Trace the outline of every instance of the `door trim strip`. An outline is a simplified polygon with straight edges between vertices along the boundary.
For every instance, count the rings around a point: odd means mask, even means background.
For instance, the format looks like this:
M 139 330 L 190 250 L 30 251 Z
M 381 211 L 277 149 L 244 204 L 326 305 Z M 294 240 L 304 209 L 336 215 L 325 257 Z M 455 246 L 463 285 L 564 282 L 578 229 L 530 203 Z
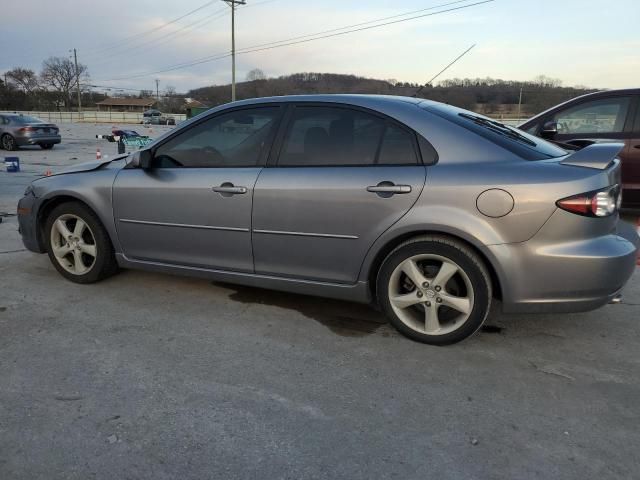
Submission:
M 165 226 L 183 228 L 205 229 L 210 230 L 232 231 L 241 232 L 249 232 L 248 228 L 225 227 L 217 226 L 198 225 L 186 224 L 159 222 L 147 221 L 128 219 L 119 219 L 120 222 L 125 223 L 140 224 L 144 225 L 161 226 Z
M 263 234 L 282 235 L 311 237 L 326 238 L 347 239 L 354 240 L 359 238 L 358 236 L 350 235 L 331 234 L 319 233 L 298 232 L 288 231 L 284 231 L 264 230 L 254 229 L 252 233 Z

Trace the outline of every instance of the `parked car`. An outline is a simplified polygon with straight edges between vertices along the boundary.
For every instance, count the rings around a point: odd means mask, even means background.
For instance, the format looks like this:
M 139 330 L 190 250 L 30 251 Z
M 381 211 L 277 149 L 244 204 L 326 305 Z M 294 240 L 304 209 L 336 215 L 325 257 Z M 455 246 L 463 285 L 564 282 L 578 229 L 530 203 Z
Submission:
M 11 151 L 16 150 L 21 146 L 34 145 L 38 145 L 44 149 L 51 149 L 54 145 L 61 142 L 61 137 L 57 125 L 45 122 L 35 117 L 20 114 L 0 113 L 0 146 L 5 150 Z
M 20 232 L 28 250 L 48 254 L 59 274 L 76 283 L 92 283 L 114 274 L 120 267 L 199 276 L 215 280 L 363 302 L 376 302 L 399 332 L 424 343 L 445 344 L 459 341 L 476 332 L 487 318 L 493 298 L 499 298 L 505 312 L 590 310 L 619 300 L 621 290 L 634 271 L 639 240 L 632 226 L 618 220 L 621 144 L 599 144 L 571 153 L 543 140 L 475 114 L 451 106 L 412 98 L 348 95 L 313 95 L 254 99 L 217 107 L 155 140 L 151 145 L 124 158 L 78 165 L 56 175 L 33 181 L 18 204 Z
M 522 124 L 519 128 L 527 132 L 549 140 L 582 148 L 596 142 L 611 141 L 624 142 L 625 146 L 620 153 L 622 165 L 623 208 L 640 209 L 640 89 L 615 90 L 602 91 L 581 96 L 545 111 Z
M 176 125 L 175 118 L 171 116 L 167 116 L 158 110 L 152 109 L 143 112 L 143 119 L 142 123 L 145 124 L 168 125 Z

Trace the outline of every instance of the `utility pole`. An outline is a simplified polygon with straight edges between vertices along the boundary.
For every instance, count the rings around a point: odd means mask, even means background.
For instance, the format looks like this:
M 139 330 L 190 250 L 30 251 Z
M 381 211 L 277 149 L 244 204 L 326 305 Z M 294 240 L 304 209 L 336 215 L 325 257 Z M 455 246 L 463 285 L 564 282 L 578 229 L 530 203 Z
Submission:
M 74 55 L 74 59 L 76 76 L 77 98 L 78 104 L 78 113 L 81 113 L 81 95 L 79 79 L 79 74 L 77 58 L 77 52 L 75 48 L 73 50 Z
M 520 121 L 521 117 L 521 108 L 522 102 L 523 86 L 521 86 L 519 95 L 518 112 L 518 121 Z
M 159 103 L 159 84 L 160 80 L 159 79 L 155 79 L 156 87 L 156 98 Z
M 232 101 L 236 101 L 236 91 L 235 68 L 235 10 L 236 4 L 241 5 L 245 5 L 247 1 L 243 0 L 224 0 L 231 8 L 231 14 L 232 54 Z

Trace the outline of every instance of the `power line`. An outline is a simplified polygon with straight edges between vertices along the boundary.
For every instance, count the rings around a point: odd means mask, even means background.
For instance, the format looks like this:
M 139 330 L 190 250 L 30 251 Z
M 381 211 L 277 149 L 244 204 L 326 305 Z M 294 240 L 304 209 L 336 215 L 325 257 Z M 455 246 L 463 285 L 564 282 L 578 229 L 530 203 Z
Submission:
M 133 51 L 138 51 L 137 53 L 151 49 L 166 43 L 177 36 L 181 36 L 187 33 L 194 28 L 203 24 L 210 20 L 215 20 L 229 14 L 225 8 L 216 11 L 192 23 L 185 25 L 178 29 L 167 33 L 155 39 L 148 39 L 137 45 L 127 48 L 127 54 Z M 116 51 L 106 55 L 100 56 L 100 60 L 107 60 L 104 62 L 99 62 L 98 65 L 102 65 L 112 62 L 111 58 L 116 57 L 120 60 L 122 56 L 122 51 Z M 99 57 L 95 53 L 93 57 Z
M 127 42 L 133 39 L 153 33 L 177 22 L 215 3 L 216 0 L 209 0 L 204 4 L 182 15 L 156 27 L 150 29 L 142 32 L 125 37 L 116 41 L 93 50 L 97 52 L 100 51 L 104 51 L 109 49 L 116 45 L 119 45 Z
M 413 20 L 464 9 L 483 4 L 494 2 L 496 0 L 483 0 L 472 3 L 425 14 L 415 15 L 410 17 L 362 27 L 344 31 L 321 35 L 321 32 L 304 36 L 315 38 L 296 39 L 300 37 L 295 37 L 275 42 L 271 42 L 270 46 L 266 46 L 256 45 L 239 50 L 236 54 L 245 54 L 300 44 L 309 42 L 363 31 Z M 138 78 L 142 78 L 147 76 L 181 69 L 230 57 L 232 53 L 220 53 L 215 55 L 200 58 L 192 61 L 174 65 L 163 69 L 124 77 L 119 77 L 101 81 L 117 81 Z M 453 3 L 446 3 L 436 6 L 430 8 L 432 9 L 444 7 Z M 350 27 L 343 27 L 339 30 L 344 30 Z M 356 24 L 352 26 L 363 25 L 361 24 Z M 378 22 L 385 19 L 379 19 Z
M 473 43 L 470 47 L 457 57 L 444 68 L 433 77 L 427 82 L 423 85 L 414 93 L 413 97 L 417 97 L 418 94 L 423 90 L 426 85 L 431 85 L 433 81 L 453 65 L 471 50 L 477 45 Z

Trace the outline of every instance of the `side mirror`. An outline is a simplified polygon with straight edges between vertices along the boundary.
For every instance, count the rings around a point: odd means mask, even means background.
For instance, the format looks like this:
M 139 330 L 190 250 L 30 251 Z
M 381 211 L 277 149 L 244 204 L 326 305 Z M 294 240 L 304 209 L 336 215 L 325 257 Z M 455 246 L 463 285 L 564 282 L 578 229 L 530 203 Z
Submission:
M 549 121 L 545 123 L 544 124 L 541 133 L 542 138 L 550 139 L 554 138 L 558 133 L 558 125 L 556 121 Z
M 146 170 L 150 169 L 152 161 L 153 156 L 151 150 L 140 150 L 132 153 L 131 159 L 129 164 L 135 168 L 140 168 Z

